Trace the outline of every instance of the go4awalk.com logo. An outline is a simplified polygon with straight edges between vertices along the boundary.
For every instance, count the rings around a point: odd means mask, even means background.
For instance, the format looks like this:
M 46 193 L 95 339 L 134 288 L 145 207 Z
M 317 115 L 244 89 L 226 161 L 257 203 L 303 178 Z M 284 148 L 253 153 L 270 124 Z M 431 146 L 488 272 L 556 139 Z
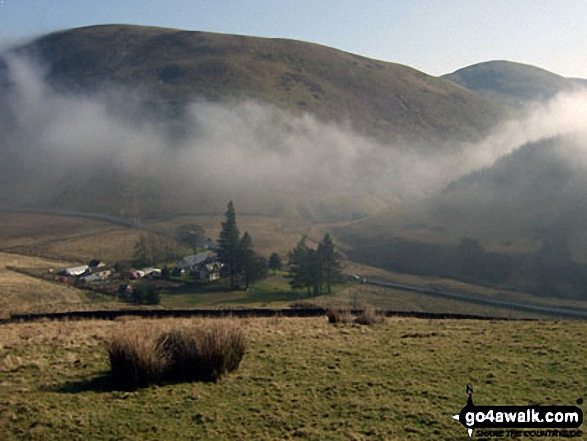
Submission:
M 467 430 L 470 438 L 475 430 L 480 431 L 479 435 L 485 437 L 520 437 L 524 436 L 535 437 L 582 437 L 582 430 L 572 430 L 580 427 L 583 421 L 583 413 L 581 409 L 575 406 L 540 406 L 536 405 L 520 406 L 478 406 L 474 404 L 472 396 L 473 389 L 467 384 L 468 401 L 458 414 L 451 417 L 459 421 Z M 582 400 L 578 400 L 578 404 L 582 404 Z

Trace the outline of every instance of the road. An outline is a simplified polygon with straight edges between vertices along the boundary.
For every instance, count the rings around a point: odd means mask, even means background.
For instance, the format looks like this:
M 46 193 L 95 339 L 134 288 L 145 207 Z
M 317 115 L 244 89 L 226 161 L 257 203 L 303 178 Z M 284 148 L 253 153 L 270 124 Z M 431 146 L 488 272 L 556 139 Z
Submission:
M 390 288 L 414 292 L 427 295 L 461 301 L 464 301 L 476 304 L 491 306 L 513 310 L 540 314 L 572 319 L 587 319 L 587 310 L 579 308 L 553 307 L 542 305 L 530 304 L 500 300 L 447 291 L 408 285 L 400 284 L 392 282 L 369 279 L 363 279 L 363 283 Z

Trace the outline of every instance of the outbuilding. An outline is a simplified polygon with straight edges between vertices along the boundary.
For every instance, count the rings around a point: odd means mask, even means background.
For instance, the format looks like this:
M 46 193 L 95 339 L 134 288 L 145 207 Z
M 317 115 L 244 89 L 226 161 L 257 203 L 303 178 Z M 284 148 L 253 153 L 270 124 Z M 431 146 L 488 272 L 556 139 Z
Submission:
M 83 275 L 87 272 L 89 273 L 89 266 L 87 265 L 83 265 L 81 266 L 68 268 L 64 270 L 65 275 L 77 277 Z

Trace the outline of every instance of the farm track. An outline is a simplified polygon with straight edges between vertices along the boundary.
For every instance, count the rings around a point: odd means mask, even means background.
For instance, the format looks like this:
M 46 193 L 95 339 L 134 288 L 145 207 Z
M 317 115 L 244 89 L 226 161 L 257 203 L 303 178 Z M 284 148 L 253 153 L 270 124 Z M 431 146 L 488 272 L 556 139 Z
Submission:
M 518 311 L 544 314 L 569 319 L 587 319 L 587 310 L 579 308 L 553 307 L 538 305 L 486 298 L 465 294 L 415 286 L 395 283 L 394 282 L 371 280 L 366 280 L 362 283 L 378 286 L 420 293 L 426 295 L 467 302 L 482 305 L 505 308 Z
M 37 214 L 66 217 L 72 217 L 93 220 L 101 221 L 129 228 L 140 227 L 140 226 L 119 217 L 100 213 L 91 213 L 72 211 L 50 210 L 22 209 L 2 209 L 1 212 L 12 213 Z
M 46 246 L 66 241 L 84 239 L 90 238 L 95 236 L 102 235 L 117 231 L 117 229 L 111 228 L 104 228 L 106 229 L 91 232 L 89 233 L 80 233 L 72 234 L 67 236 L 63 236 L 41 240 L 35 242 L 34 248 L 42 248 Z M 7 253 L 29 255 L 21 251 L 26 250 L 32 248 L 32 245 L 17 245 L 1 249 L 1 251 Z M 41 255 L 38 257 L 47 257 Z

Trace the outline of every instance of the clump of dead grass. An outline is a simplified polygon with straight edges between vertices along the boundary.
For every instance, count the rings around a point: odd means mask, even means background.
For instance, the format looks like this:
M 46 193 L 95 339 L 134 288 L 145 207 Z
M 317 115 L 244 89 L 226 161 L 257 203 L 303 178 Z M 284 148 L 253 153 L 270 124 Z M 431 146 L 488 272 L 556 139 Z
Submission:
M 379 313 L 373 308 L 366 308 L 359 312 L 348 309 L 341 308 L 343 309 L 330 308 L 327 312 L 327 316 L 330 323 L 337 324 L 348 324 L 371 325 L 383 323 L 385 319 L 383 315 Z
M 123 330 L 112 337 L 107 343 L 107 347 L 110 363 L 112 380 L 117 388 L 132 389 L 146 386 L 152 383 L 162 382 L 167 362 L 167 356 L 159 346 L 153 332 L 139 332 L 135 330 Z
M 167 359 L 167 363 L 165 375 L 167 380 L 174 381 L 217 381 L 224 373 L 231 372 L 237 369 L 245 352 L 245 340 L 242 332 L 237 328 L 224 324 L 217 324 L 206 329 L 198 328 L 187 329 L 183 328 L 175 329 L 162 333 L 157 339 L 157 347 L 161 348 Z
M 329 323 L 338 324 L 349 324 L 353 322 L 353 316 L 350 310 L 346 309 L 335 309 L 331 308 L 326 312 Z
M 366 308 L 355 318 L 354 322 L 360 325 L 371 325 L 383 323 L 385 321 L 385 317 L 372 308 Z
M 225 374 L 237 369 L 244 355 L 246 346 L 244 335 L 240 329 L 229 323 L 219 323 L 205 327 L 174 328 L 166 330 L 152 330 L 148 332 L 129 329 L 118 333 L 108 341 L 108 351 L 110 362 L 112 379 L 116 387 L 124 389 L 134 389 L 152 384 L 171 383 L 187 381 L 198 381 L 215 382 Z

